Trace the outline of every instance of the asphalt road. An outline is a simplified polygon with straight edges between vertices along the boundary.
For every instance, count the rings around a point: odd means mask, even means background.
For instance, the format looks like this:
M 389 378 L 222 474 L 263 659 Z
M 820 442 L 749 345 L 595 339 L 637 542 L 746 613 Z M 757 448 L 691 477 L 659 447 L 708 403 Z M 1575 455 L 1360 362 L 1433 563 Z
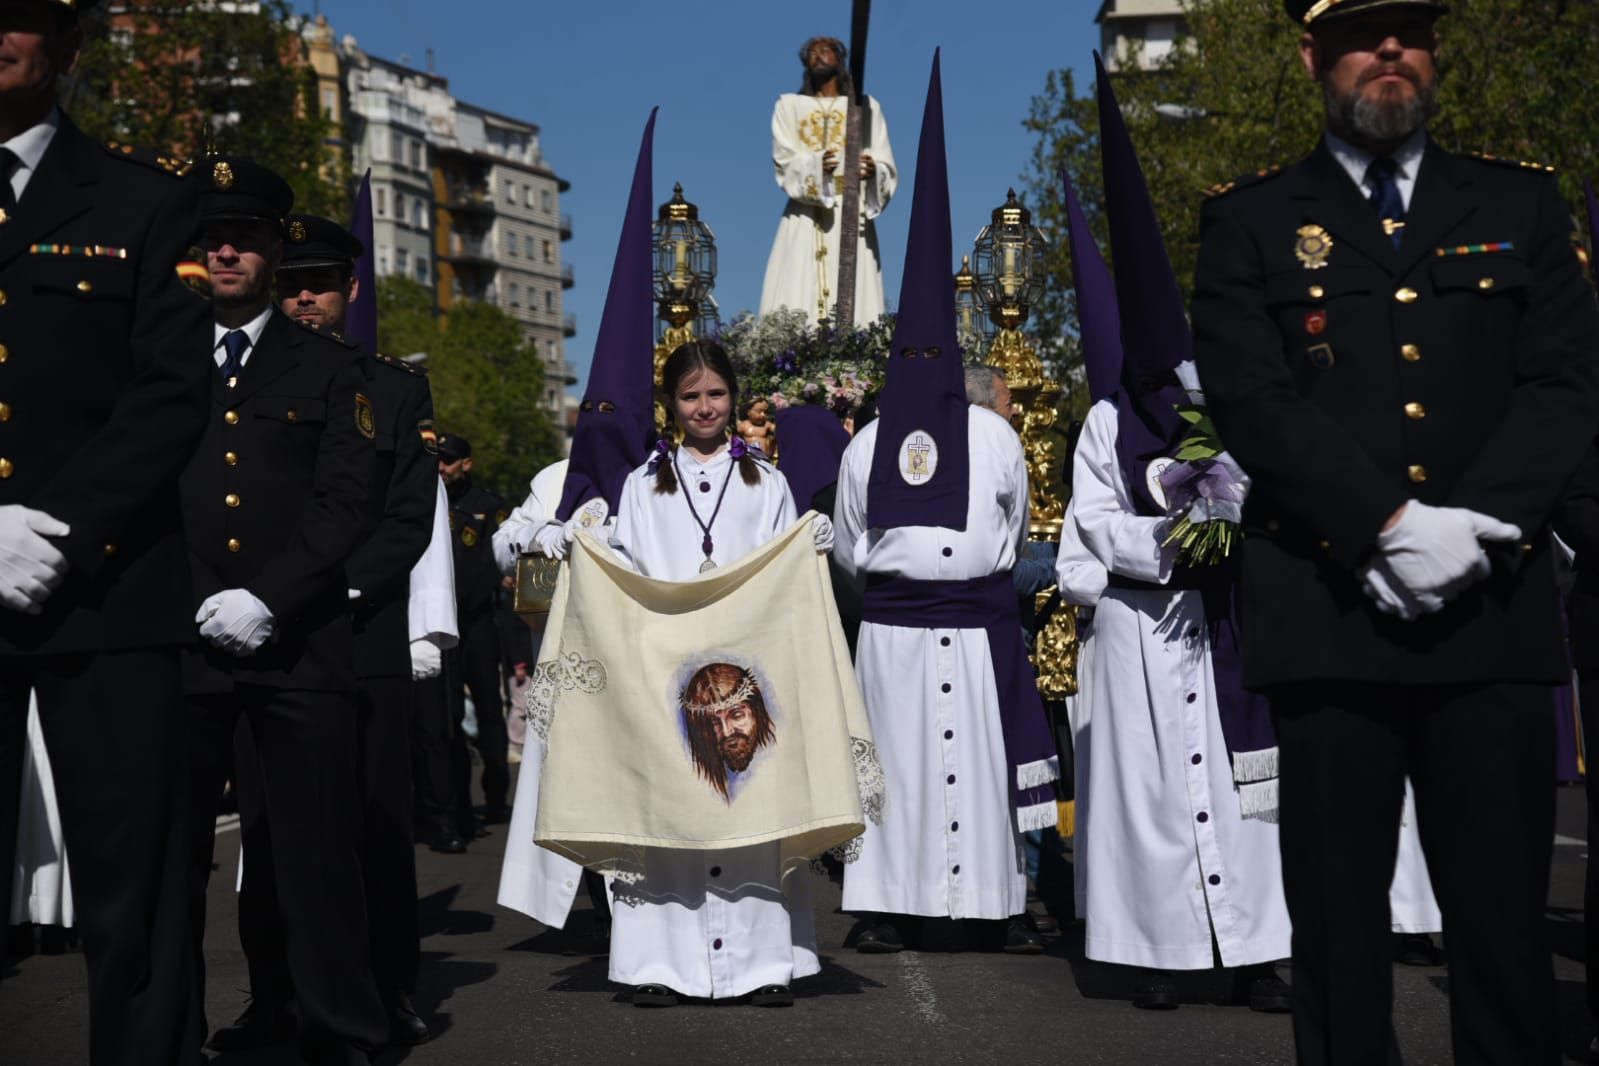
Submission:
M 733 1004 L 637 1010 L 607 978 L 606 959 L 587 953 L 588 905 L 582 892 L 568 931 L 553 930 L 494 904 L 505 827 L 498 827 L 459 857 L 417 849 L 425 955 L 416 1003 L 436 1034 L 427 1046 L 380 1053 L 378 1064 L 501 1066 L 577 1063 L 1004 1062 L 1270 1064 L 1293 1062 L 1289 1019 L 1220 1004 L 1228 988 L 1224 974 L 1187 976 L 1182 1008 L 1159 1014 L 1129 1007 L 1130 975 L 1123 969 L 1084 961 L 1080 927 L 1059 911 L 1062 931 L 1042 957 L 1012 957 L 977 949 L 957 926 L 929 929 L 923 949 L 892 956 L 862 956 L 843 946 L 854 922 L 839 911 L 837 886 L 822 891 L 816 924 L 825 962 L 821 975 L 796 983 L 793 1009 L 764 1010 Z M 86 1063 L 86 1009 L 81 954 L 42 952 L 8 962 L 0 988 L 0 1064 L 25 1066 Z M 1562 788 L 1549 913 L 1559 986 L 1562 1038 L 1570 1061 L 1581 1061 L 1591 1033 L 1583 1001 L 1582 893 L 1585 823 L 1580 790 Z M 239 843 L 237 831 L 222 831 L 216 840 L 219 874 L 211 881 L 207 1014 L 213 1026 L 228 1023 L 246 1004 L 246 970 L 236 931 L 232 884 Z M 1448 1063 L 1447 970 L 1395 967 L 1396 1021 L 1407 1064 Z M 289 1044 L 259 1053 L 216 1057 L 217 1064 L 249 1066 L 295 1062 Z M 1484 841 L 1483 862 L 1493 862 L 1492 841 Z

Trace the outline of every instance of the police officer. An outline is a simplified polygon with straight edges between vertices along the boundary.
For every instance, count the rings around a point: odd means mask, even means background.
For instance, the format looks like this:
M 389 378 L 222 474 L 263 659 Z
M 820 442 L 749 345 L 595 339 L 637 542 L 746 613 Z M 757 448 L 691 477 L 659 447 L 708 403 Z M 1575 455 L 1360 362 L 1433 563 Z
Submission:
M 452 655 L 446 654 L 446 673 L 451 672 L 451 658 L 457 678 L 450 683 L 456 729 L 454 756 L 456 799 L 460 832 L 469 840 L 475 829 L 470 800 L 470 765 L 460 724 L 464 718 L 463 684 L 471 693 L 477 726 L 476 746 L 483 761 L 484 822 L 494 824 L 508 820 L 508 740 L 504 723 L 500 670 L 500 642 L 493 609 L 502 579 L 493 557 L 492 541 L 503 502 L 498 496 L 471 484 L 472 447 L 465 438 L 448 434 L 441 437 L 438 446 L 439 469 L 449 498 L 460 640 Z
M 213 156 L 198 161 L 195 177 L 202 189 L 202 246 L 207 256 L 215 319 L 213 344 L 191 356 L 209 366 L 211 401 L 204 433 L 180 481 L 199 629 L 186 663 L 185 680 L 194 727 L 191 784 L 197 919 L 202 921 L 216 801 L 232 752 L 246 863 L 240 902 L 240 937 L 250 964 L 252 1003 L 237 1023 L 214 1034 L 212 1047 L 225 1051 L 270 1042 L 283 1031 L 287 999 L 295 998 L 302 1055 L 313 1062 L 360 1062 L 389 1036 L 385 1013 L 373 980 L 359 858 L 360 804 L 357 783 L 357 711 L 348 563 L 367 533 L 377 420 L 363 370 L 369 360 L 328 333 L 297 324 L 273 305 L 273 275 L 283 255 L 283 221 L 293 194 L 278 174 L 241 157 Z M 273 913 L 282 918 L 282 950 L 260 941 Z
M 185 288 L 175 272 L 195 231 L 195 200 L 178 161 L 87 138 L 56 105 L 56 81 L 75 63 L 83 38 L 77 18 L 94 0 L 31 0 L 5 4 L 0 16 L 6 62 L 0 65 L 0 872 L 0 915 L 9 914 L 22 756 L 30 691 L 36 694 L 67 848 L 72 856 L 74 901 L 89 973 L 89 1050 L 92 1063 L 198 1062 L 201 1021 L 186 903 L 178 648 L 194 634 L 175 482 L 206 418 L 208 375 L 194 357 L 209 343 L 209 305 Z
M 1407 771 L 1448 940 L 1455 1061 L 1552 1064 L 1560 1059 L 1555 989 L 1543 924 L 1553 830 L 1551 687 L 1567 677 L 1547 532 L 1553 508 L 1599 420 L 1599 310 L 1571 249 L 1569 213 L 1544 166 L 1456 157 L 1428 139 L 1424 126 L 1434 108 L 1439 3 L 1427 0 L 1285 0 L 1302 30 L 1300 56 L 1326 98 L 1326 135 L 1309 157 L 1280 172 L 1226 186 L 1206 204 L 1192 310 L 1199 366 L 1211 412 L 1230 450 L 1254 478 L 1244 541 L 1245 683 L 1271 695 L 1280 742 L 1282 855 L 1293 937 L 1295 1034 L 1301 1063 L 1394 1061 L 1388 895 Z
M 438 484 L 430 392 L 424 370 L 377 353 L 362 361 L 363 392 L 373 403 L 377 462 L 368 514 L 373 529 L 345 565 L 354 612 L 355 670 L 358 683 L 360 778 L 363 818 L 363 867 L 374 974 L 389 1012 L 391 1039 L 407 1045 L 427 1041 L 429 1031 L 408 1000 L 417 978 L 420 954 L 413 836 L 410 734 L 414 703 L 408 628 L 409 573 L 430 543 Z M 309 215 L 290 215 L 285 224 L 286 251 L 276 277 L 280 309 L 297 322 L 342 335 L 349 304 L 376 296 L 362 291 L 354 266 L 365 250 L 357 237 L 333 221 Z M 281 934 L 267 940 L 282 945 Z

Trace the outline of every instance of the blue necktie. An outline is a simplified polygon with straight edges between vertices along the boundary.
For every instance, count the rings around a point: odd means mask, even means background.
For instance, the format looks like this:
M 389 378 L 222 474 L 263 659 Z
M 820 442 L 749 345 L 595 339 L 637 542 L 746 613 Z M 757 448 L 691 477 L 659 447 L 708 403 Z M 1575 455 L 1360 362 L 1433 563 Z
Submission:
M 1372 184 L 1372 191 L 1369 198 L 1383 224 L 1384 230 L 1389 236 L 1396 251 L 1400 248 L 1405 217 L 1404 201 L 1396 179 L 1398 163 L 1388 156 L 1373 160 L 1367 171 L 1367 180 Z
M 232 330 L 224 335 L 223 342 L 226 354 L 224 363 L 221 368 L 221 374 L 225 381 L 230 382 L 238 376 L 242 367 L 242 358 L 249 345 L 248 335 L 243 330 Z

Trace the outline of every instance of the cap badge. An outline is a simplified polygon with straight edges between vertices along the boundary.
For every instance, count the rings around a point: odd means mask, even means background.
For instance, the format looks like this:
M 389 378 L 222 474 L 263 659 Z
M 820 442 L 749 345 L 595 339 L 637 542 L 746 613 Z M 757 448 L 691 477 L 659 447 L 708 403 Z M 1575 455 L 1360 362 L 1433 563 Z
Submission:
M 214 186 L 219 190 L 226 191 L 232 188 L 235 182 L 235 176 L 231 165 L 225 161 L 219 161 L 213 166 L 212 177 Z
M 288 239 L 294 243 L 304 243 L 308 238 L 307 228 L 304 222 L 299 220 L 294 220 L 289 224 L 288 231 Z
M 1313 270 L 1325 267 L 1334 243 L 1327 231 L 1319 225 L 1312 224 L 1299 227 L 1294 252 L 1305 269 Z

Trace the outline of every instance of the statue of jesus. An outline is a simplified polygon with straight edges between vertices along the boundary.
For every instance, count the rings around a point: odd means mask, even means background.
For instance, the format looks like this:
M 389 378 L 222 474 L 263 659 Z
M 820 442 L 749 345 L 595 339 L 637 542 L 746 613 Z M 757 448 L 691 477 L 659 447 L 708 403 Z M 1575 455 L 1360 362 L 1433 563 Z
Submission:
M 774 108 L 772 123 L 773 157 L 777 183 L 789 197 L 768 262 L 759 308 L 761 314 L 784 306 L 804 311 L 810 323 L 833 316 L 836 295 L 843 195 L 846 124 L 851 88 L 844 44 L 835 38 L 817 37 L 807 41 L 799 54 L 805 73 L 800 92 L 781 95 Z M 884 117 L 876 100 L 867 96 L 868 114 L 860 160 L 861 204 L 854 321 L 861 326 L 877 319 L 885 310 L 880 253 L 873 219 L 885 209 L 897 186 L 897 174 Z

